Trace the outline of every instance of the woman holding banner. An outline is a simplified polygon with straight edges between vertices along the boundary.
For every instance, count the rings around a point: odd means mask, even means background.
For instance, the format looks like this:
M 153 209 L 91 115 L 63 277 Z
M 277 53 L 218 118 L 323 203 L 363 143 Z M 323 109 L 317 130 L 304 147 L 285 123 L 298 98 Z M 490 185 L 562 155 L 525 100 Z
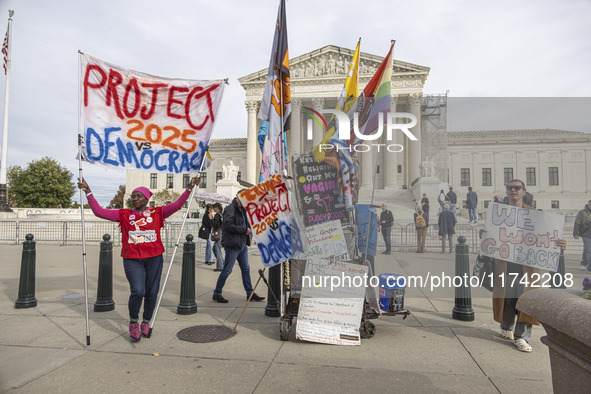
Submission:
M 125 274 L 130 285 L 131 292 L 128 305 L 130 317 L 129 330 L 131 340 L 136 343 L 142 337 L 148 337 L 150 328 L 149 323 L 152 317 L 157 300 L 163 263 L 164 248 L 161 238 L 160 231 L 164 224 L 164 220 L 180 209 L 187 200 L 193 187 L 197 186 L 200 181 L 200 176 L 192 178 L 188 187 L 178 200 L 170 204 L 159 207 L 148 207 L 148 202 L 153 193 L 146 187 L 138 187 L 132 191 L 131 198 L 133 209 L 104 209 L 97 202 L 84 178 L 79 178 L 78 187 L 85 192 L 89 204 L 95 216 L 119 223 L 122 234 L 122 249 L 121 253 Z M 138 322 L 142 300 L 144 304 L 143 319 L 141 326 Z
M 540 276 L 540 271 L 536 268 L 498 259 L 495 259 L 495 265 L 493 281 L 493 312 L 494 320 L 500 323 L 501 337 L 508 340 L 512 340 L 519 351 L 526 352 L 533 352 L 530 343 L 533 325 L 539 325 L 538 321 L 532 317 L 516 309 L 517 300 L 524 292 L 532 289 L 533 278 Z M 524 182 L 514 178 L 506 186 L 508 205 L 520 208 L 534 209 L 523 202 L 526 191 Z M 556 246 L 562 249 L 566 249 L 566 240 L 559 239 L 555 241 Z M 482 229 L 479 233 L 481 237 L 486 230 Z

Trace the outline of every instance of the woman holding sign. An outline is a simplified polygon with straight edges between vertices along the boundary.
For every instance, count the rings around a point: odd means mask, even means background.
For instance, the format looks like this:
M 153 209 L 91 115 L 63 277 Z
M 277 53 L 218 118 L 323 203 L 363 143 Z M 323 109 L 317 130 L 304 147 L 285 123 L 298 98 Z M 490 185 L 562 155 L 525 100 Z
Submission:
M 200 181 L 200 176 L 193 177 L 188 187 L 176 202 L 160 207 L 148 207 L 148 202 L 153 193 L 147 187 L 138 187 L 132 191 L 131 198 L 133 209 L 104 209 L 97 202 L 84 178 L 79 179 L 78 187 L 85 192 L 88 202 L 95 216 L 111 221 L 118 222 L 122 233 L 122 249 L 121 253 L 125 274 L 130 285 L 131 292 L 128 305 L 130 317 L 129 330 L 131 340 L 136 343 L 142 337 L 148 337 L 150 328 L 149 323 L 152 317 L 157 300 L 163 263 L 164 248 L 161 239 L 160 230 L 164 225 L 164 220 L 180 209 L 187 200 L 193 187 L 197 186 Z M 144 304 L 143 319 L 141 326 L 138 322 L 142 300 Z
M 532 325 L 539 325 L 538 321 L 532 317 L 516 309 L 517 299 L 526 291 L 531 290 L 534 286 L 534 277 L 540 277 L 540 271 L 536 268 L 499 259 L 495 259 L 495 268 L 493 282 L 493 310 L 494 320 L 500 323 L 501 337 L 508 340 L 512 340 L 519 351 L 529 352 L 533 350 L 529 343 L 531 339 Z M 506 186 L 508 205 L 520 208 L 534 209 L 522 202 L 527 190 L 522 180 L 513 179 Z M 558 248 L 565 249 L 567 242 L 563 239 L 559 239 L 554 242 Z M 481 230 L 480 237 L 487 230 Z

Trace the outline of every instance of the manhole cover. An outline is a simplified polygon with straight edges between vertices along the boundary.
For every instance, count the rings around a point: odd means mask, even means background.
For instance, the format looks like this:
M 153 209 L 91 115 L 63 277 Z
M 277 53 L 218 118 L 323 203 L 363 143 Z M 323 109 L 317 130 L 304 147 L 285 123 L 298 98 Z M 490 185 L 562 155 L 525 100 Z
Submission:
M 177 337 L 181 340 L 196 343 L 205 343 L 221 341 L 231 338 L 233 335 L 232 329 L 221 325 L 203 325 L 186 328 L 177 333 Z

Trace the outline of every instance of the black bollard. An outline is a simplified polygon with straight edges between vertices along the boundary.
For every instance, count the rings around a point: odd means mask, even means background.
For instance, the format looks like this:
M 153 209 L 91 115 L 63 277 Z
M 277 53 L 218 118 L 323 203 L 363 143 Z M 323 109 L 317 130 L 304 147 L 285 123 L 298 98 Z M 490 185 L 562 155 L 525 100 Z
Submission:
M 18 298 L 15 303 L 15 309 L 21 309 L 35 307 L 37 306 L 37 301 L 35 297 L 35 282 L 36 260 L 36 242 L 32 240 L 35 237 L 31 234 L 25 235 L 26 241 L 23 242 L 23 246 L 19 287 Z
M 183 248 L 182 270 L 180 296 L 180 301 L 177 307 L 177 314 L 186 315 L 197 313 L 197 305 L 195 301 L 195 243 L 191 241 L 195 238 L 190 234 L 186 236 L 186 241 Z
M 113 256 L 112 252 L 113 244 L 111 240 L 110 242 L 111 237 L 108 233 L 103 235 L 103 240 L 100 245 L 98 281 L 97 292 L 97 298 L 94 304 L 94 312 L 100 312 L 115 310 L 115 304 L 112 297 L 113 293 Z
M 462 277 L 462 286 L 455 288 L 455 305 L 452 311 L 452 318 L 457 320 L 466 321 L 474 321 L 474 312 L 471 305 L 471 296 L 470 279 L 471 275 L 469 271 L 469 249 L 464 236 L 459 236 L 458 239 L 459 244 L 456 245 L 456 258 L 455 277 Z
M 267 304 L 265 307 L 265 316 L 272 317 L 280 317 L 280 311 L 278 306 L 273 296 L 273 292 L 278 298 L 281 293 L 281 272 L 282 264 L 278 264 L 268 269 L 268 287 Z

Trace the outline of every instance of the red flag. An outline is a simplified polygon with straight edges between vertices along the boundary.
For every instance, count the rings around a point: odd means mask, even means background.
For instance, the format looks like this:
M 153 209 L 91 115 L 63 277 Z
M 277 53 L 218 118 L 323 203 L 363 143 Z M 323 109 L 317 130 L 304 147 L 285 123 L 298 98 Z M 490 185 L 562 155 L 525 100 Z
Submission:
M 7 74 L 7 64 L 8 66 L 10 60 L 9 53 L 9 30 L 8 27 L 6 33 L 2 47 L 3 60 L 3 64 L 5 75 Z

